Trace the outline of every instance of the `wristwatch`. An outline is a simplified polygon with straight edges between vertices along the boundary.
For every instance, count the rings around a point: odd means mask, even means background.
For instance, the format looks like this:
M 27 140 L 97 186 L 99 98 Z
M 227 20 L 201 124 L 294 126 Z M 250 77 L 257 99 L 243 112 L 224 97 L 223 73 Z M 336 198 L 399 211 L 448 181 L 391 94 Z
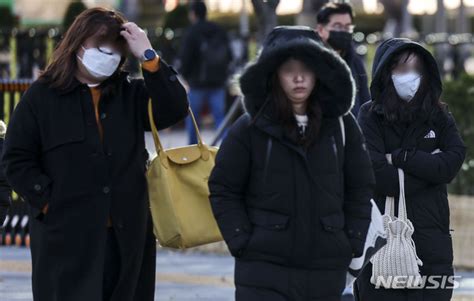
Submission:
M 143 54 L 143 62 L 152 60 L 156 58 L 157 54 L 154 49 L 146 49 Z

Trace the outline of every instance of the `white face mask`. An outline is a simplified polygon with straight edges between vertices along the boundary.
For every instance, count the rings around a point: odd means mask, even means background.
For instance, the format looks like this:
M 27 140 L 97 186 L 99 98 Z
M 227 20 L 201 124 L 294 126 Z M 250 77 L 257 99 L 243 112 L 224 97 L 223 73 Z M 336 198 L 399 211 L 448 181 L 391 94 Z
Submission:
M 416 72 L 409 72 L 402 74 L 392 74 L 392 78 L 394 86 L 400 98 L 408 102 L 410 102 L 418 91 L 421 81 L 421 75 Z
M 79 59 L 90 74 L 95 78 L 100 81 L 104 80 L 111 76 L 117 69 L 119 65 L 121 60 L 121 56 L 117 53 L 108 47 L 90 48 L 87 49 L 82 46 L 84 53 L 82 58 L 78 57 Z

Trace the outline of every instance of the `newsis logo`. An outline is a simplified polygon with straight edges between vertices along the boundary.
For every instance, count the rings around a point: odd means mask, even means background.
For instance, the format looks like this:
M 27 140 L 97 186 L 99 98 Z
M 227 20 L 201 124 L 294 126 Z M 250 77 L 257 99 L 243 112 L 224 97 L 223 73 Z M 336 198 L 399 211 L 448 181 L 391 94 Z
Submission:
M 381 276 L 377 277 L 375 287 L 377 289 L 381 288 L 400 289 L 455 289 L 459 288 L 461 276 L 433 275 L 429 276 L 423 276 L 419 277 L 413 276 Z

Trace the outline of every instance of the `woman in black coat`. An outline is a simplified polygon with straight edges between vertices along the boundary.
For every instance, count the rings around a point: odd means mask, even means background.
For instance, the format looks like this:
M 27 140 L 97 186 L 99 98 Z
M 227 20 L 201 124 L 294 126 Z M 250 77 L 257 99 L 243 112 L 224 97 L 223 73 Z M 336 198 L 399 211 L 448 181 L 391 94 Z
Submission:
M 347 65 L 331 50 L 325 48 L 312 29 L 304 27 L 277 27 L 267 37 L 258 60 L 246 68 L 240 81 L 247 113 L 234 124 L 222 145 L 209 181 L 211 205 L 222 234 L 232 254 L 236 259 L 235 271 L 236 301 L 319 300 L 339 300 L 345 285 L 346 272 L 352 257 L 360 256 L 370 220 L 370 201 L 374 179 L 369 157 L 360 131 L 355 119 L 349 112 L 353 102 L 354 84 Z M 340 118 L 342 116 L 346 142 L 344 147 Z
M 152 291 L 154 287 L 154 258 L 149 258 L 148 264 L 143 264 L 144 256 L 156 256 L 148 250 L 154 246 L 148 218 L 149 210 L 145 172 L 147 155 L 143 133 L 150 129 L 147 108 L 148 100 L 152 101 L 154 118 L 160 130 L 181 121 L 187 114 L 187 97 L 173 70 L 155 54 L 144 31 L 115 12 L 100 8 L 85 10 L 77 17 L 54 52 L 52 61 L 40 78 L 25 94 L 15 110 L 6 137 L 4 155 L 7 179 L 15 190 L 31 207 L 30 227 L 33 268 L 33 300 L 46 301 L 153 300 L 153 292 L 147 295 L 140 289 L 146 287 Z M 131 79 L 120 69 L 129 52 L 142 61 L 144 79 Z
M 390 39 L 381 44 L 377 50 L 373 67 L 373 79 L 371 87 L 373 101 L 364 105 L 359 114 L 358 119 L 367 141 L 367 147 L 370 153 L 376 177 L 376 201 L 383 213 L 385 209 L 385 196 L 399 197 L 399 185 L 397 167 L 405 172 L 405 188 L 408 217 L 414 225 L 414 239 L 417 254 L 423 263 L 419 270 L 422 276 L 437 276 L 436 281 L 442 281 L 442 276 L 453 276 L 453 254 L 449 223 L 449 210 L 446 185 L 455 177 L 463 162 L 465 155 L 465 146 L 456 127 L 454 119 L 440 99 L 442 84 L 436 62 L 430 53 L 418 44 L 406 39 Z M 451 299 L 452 289 L 377 289 L 370 282 L 372 271 L 372 265 L 368 265 L 358 279 L 355 287 L 357 299 L 365 301 L 377 300 L 437 300 L 442 301 Z M 447 286 L 453 286 L 452 280 L 447 280 Z

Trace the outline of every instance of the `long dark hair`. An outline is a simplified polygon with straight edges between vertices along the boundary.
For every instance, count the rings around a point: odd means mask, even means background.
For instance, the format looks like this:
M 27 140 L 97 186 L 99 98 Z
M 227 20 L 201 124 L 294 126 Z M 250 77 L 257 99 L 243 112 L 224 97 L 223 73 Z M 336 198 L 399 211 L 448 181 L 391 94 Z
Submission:
M 40 78 L 48 83 L 50 87 L 62 90 L 68 90 L 73 85 L 76 73 L 78 68 L 76 56 L 85 40 L 93 36 L 97 37 L 98 41 L 105 43 L 107 42 L 112 43 L 121 51 L 122 59 L 119 66 L 114 74 L 101 85 L 103 86 L 113 81 L 117 77 L 126 58 L 127 43 L 120 33 L 122 26 L 127 21 L 120 13 L 103 8 L 90 8 L 80 14 L 69 28 L 57 46 L 53 53 L 51 62 L 41 74 Z
M 297 143 L 307 148 L 313 143 L 315 142 L 319 135 L 322 121 L 322 110 L 316 94 L 317 86 L 317 81 L 314 88 L 308 99 L 307 109 L 308 123 L 304 137 L 297 135 L 298 131 L 298 127 L 294 113 L 293 107 L 289 98 L 288 98 L 280 84 L 277 72 L 275 72 L 271 79 L 270 88 L 271 86 L 270 102 L 272 106 L 272 109 L 278 122 L 283 126 L 285 130 L 291 134 Z
M 443 104 L 430 86 L 430 75 L 428 71 L 428 64 L 421 53 L 414 48 L 403 51 L 393 57 L 384 67 L 381 71 L 381 80 L 380 84 L 384 87 L 381 91 L 375 102 L 383 105 L 385 119 L 390 123 L 395 123 L 399 122 L 408 124 L 418 119 L 428 119 L 436 111 L 443 108 Z M 398 95 L 394 86 L 392 78 L 392 72 L 397 65 L 407 62 L 411 56 L 416 56 L 420 61 L 420 72 L 422 76 L 420 86 L 413 99 L 409 102 L 402 100 Z

